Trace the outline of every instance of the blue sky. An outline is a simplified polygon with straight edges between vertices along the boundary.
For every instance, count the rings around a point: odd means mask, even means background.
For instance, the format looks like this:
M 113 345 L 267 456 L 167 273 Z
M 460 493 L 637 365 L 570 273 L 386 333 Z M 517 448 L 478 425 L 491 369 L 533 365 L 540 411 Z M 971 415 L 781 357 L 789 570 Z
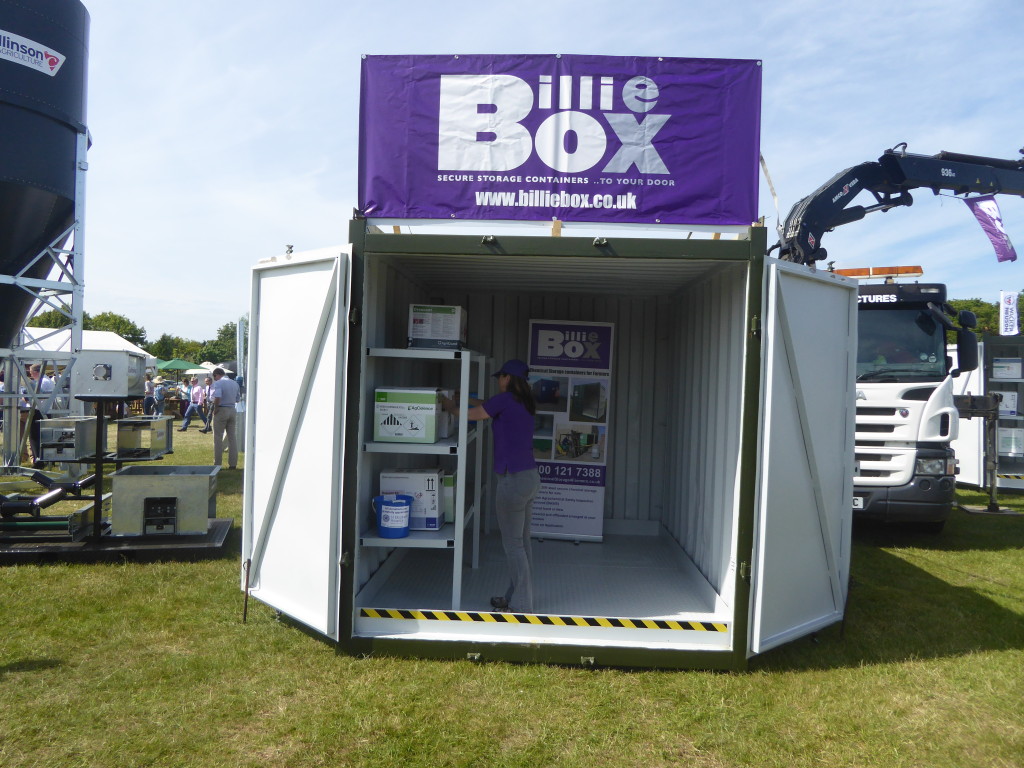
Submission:
M 317 0 L 148 3 L 119 0 L 84 0 L 91 16 L 88 122 L 94 143 L 89 155 L 86 234 L 86 310 L 121 312 L 146 328 L 150 340 L 165 332 L 202 340 L 248 310 L 250 267 L 260 259 L 282 253 L 287 243 L 304 250 L 343 243 L 356 198 L 356 143 L 360 55 L 411 53 L 558 53 L 762 59 L 764 67 L 761 146 L 779 198 L 781 214 L 836 173 L 906 141 L 911 152 L 930 155 L 942 150 L 1013 159 L 1024 144 L 1024 54 L 1020 40 L 1024 5 L 1016 0 L 924 1 L 834 3 L 808 0 L 621 3 L 602 0 L 498 3 L 388 1 L 354 4 Z M 950 284 L 950 297 L 997 300 L 999 290 L 1024 290 L 1024 199 L 1000 197 L 1004 222 L 1022 257 L 1016 264 L 997 264 L 987 240 L 963 202 L 918 191 L 913 208 L 877 213 L 825 236 L 824 244 L 838 267 L 920 263 L 928 280 Z M 774 228 L 777 210 L 762 179 L 759 210 Z

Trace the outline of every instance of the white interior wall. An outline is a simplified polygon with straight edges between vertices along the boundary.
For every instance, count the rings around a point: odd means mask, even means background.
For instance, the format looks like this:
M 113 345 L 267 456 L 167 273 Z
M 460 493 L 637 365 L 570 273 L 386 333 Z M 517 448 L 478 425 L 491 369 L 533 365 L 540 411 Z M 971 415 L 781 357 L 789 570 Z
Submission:
M 679 385 L 675 388 L 673 450 L 676 470 L 672 474 L 669 511 L 662 521 L 719 594 L 726 598 L 734 573 L 733 543 L 736 523 L 742 392 L 742 368 L 746 337 L 747 268 L 735 266 L 719 270 L 685 289 L 675 303 L 675 352 Z
M 633 297 L 588 294 L 574 291 L 524 294 L 502 292 L 502 286 L 482 284 L 479 291 L 457 295 L 413 279 L 397 260 L 381 258 L 368 261 L 364 321 L 364 346 L 405 347 L 408 304 L 422 302 L 463 305 L 469 312 L 468 347 L 493 357 L 497 364 L 510 357 L 527 358 L 530 319 L 610 322 L 615 324 L 613 388 L 609 409 L 609 480 L 605 506 L 606 527 L 619 530 L 663 524 L 719 592 L 729 583 L 735 506 L 735 481 L 738 461 L 742 354 L 745 334 L 746 266 L 708 265 L 708 274 L 685 289 L 682 296 Z M 439 369 L 398 360 L 375 359 L 371 373 L 364 369 L 363 402 L 371 402 L 375 385 L 422 386 L 441 382 Z M 377 492 L 375 479 L 385 455 L 370 455 L 365 462 L 359 497 L 367 502 Z M 387 555 L 387 550 L 362 550 L 358 582 L 364 583 Z M 363 436 L 372 428 L 364 414 Z

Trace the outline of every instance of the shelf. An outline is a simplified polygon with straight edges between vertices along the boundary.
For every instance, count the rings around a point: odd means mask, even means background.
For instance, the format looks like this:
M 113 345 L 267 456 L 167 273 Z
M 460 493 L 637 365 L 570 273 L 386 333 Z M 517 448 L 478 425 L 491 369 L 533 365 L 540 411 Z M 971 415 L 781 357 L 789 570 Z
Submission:
M 455 543 L 454 534 L 454 524 L 446 523 L 440 530 L 434 531 L 410 530 L 407 537 L 395 538 L 379 537 L 376 533 L 376 527 L 359 539 L 362 546 L 383 547 L 428 548 L 453 548 Z
M 367 357 L 405 358 L 422 360 L 426 359 L 447 360 L 459 360 L 463 355 L 474 356 L 478 354 L 468 349 L 412 349 L 390 348 L 371 347 L 367 349 Z
M 443 438 L 434 443 L 379 442 L 364 442 L 364 451 L 371 453 L 427 454 L 434 455 L 458 455 L 459 445 L 457 438 Z M 473 443 L 477 436 L 477 431 L 474 427 L 467 435 L 467 445 Z

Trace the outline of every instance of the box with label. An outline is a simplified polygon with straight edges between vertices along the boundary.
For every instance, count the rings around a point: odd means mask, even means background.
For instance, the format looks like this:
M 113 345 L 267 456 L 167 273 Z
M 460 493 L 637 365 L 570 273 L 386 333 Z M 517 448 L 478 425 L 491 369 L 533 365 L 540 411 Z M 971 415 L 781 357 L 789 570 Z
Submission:
M 1022 362 L 1021 358 L 994 358 L 992 377 L 998 379 L 1020 379 L 1022 376 Z
M 440 391 L 436 388 L 377 388 L 375 392 L 373 440 L 379 442 L 435 443 L 439 436 L 438 428 L 442 411 Z
M 992 391 L 991 394 L 996 395 L 1001 395 L 1001 399 L 998 410 L 999 416 L 1014 416 L 1018 415 L 1017 407 L 1018 399 L 1018 393 L 1015 391 L 1006 391 L 1000 392 Z
M 411 304 L 409 309 L 408 348 L 441 349 L 462 349 L 466 346 L 467 324 L 467 312 L 459 306 Z
M 1004 428 L 1000 427 L 997 431 L 998 449 L 999 455 L 1010 456 L 1019 456 L 1024 455 L 1024 429 L 1020 428 Z
M 437 467 L 430 469 L 403 469 L 382 471 L 380 475 L 380 494 L 396 493 L 410 495 L 414 500 L 410 511 L 409 530 L 439 530 L 445 522 L 442 496 L 443 471 Z

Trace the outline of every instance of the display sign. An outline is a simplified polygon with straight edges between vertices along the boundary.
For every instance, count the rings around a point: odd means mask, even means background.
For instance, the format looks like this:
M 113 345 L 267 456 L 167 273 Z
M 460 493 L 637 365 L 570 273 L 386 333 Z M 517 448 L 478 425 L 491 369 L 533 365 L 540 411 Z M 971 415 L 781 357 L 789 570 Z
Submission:
M 745 226 L 757 219 L 761 78 L 761 62 L 753 60 L 550 55 L 364 56 L 361 77 L 359 156 L 359 207 L 364 216 L 380 218 L 546 220 Z
M 607 453 L 610 419 L 613 324 L 600 323 L 532 320 L 530 327 L 529 379 L 536 404 L 534 448 L 541 479 L 541 489 L 534 502 L 531 531 L 534 535 L 577 540 L 600 541 L 603 535 L 604 502 L 608 468 Z

